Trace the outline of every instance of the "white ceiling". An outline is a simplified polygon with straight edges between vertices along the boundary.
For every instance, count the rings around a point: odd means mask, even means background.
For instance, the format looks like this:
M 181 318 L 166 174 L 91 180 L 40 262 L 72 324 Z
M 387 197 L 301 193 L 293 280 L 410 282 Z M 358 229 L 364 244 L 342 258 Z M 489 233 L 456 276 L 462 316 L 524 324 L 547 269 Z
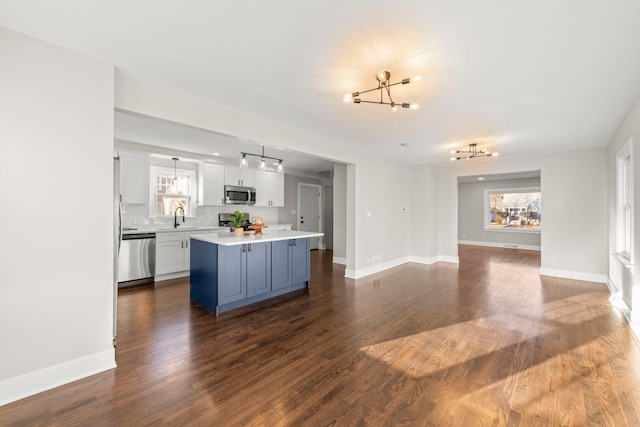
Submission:
M 456 0 L 383 2 L 378 0 L 306 1 L 297 0 L 226 2 L 206 0 L 180 2 L 173 0 L 0 0 L 0 25 L 112 63 L 120 73 L 251 114 L 339 141 L 405 164 L 448 162 L 451 148 L 464 148 L 471 141 L 507 157 L 605 146 L 640 95 L 640 0 L 545 0 L 530 2 L 507 0 Z M 375 87 L 378 69 L 390 70 L 393 81 L 420 74 L 423 81 L 392 88 L 395 101 L 419 103 L 420 109 L 391 112 L 388 106 L 342 104 L 343 94 Z

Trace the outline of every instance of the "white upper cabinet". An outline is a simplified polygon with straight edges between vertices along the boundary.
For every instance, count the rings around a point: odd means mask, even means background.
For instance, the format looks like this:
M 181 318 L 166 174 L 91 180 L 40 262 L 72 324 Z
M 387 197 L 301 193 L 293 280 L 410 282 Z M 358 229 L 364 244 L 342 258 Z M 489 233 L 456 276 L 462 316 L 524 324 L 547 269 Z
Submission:
M 255 187 L 255 182 L 254 169 L 247 168 L 243 168 L 232 166 L 225 166 L 225 177 L 224 179 L 225 185 L 230 185 L 250 187 Z
M 220 206 L 224 205 L 225 166 L 211 163 L 204 163 L 203 166 L 202 171 L 201 190 L 200 205 L 207 206 Z
M 149 204 L 150 177 L 150 157 L 148 154 L 128 152 L 120 152 L 120 190 L 122 203 L 137 204 Z
M 274 172 L 255 170 L 256 206 L 273 207 L 284 207 L 284 174 Z

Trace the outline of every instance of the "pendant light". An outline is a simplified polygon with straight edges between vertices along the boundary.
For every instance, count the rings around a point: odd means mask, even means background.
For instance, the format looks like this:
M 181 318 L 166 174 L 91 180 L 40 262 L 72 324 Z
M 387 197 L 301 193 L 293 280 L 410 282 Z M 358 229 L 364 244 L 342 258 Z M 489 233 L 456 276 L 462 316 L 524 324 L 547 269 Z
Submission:
M 264 145 L 262 148 L 262 157 L 259 166 L 259 170 L 265 170 L 266 168 L 266 163 L 264 155 Z
M 174 175 L 173 188 L 173 192 L 174 194 L 178 194 L 178 186 L 177 167 L 177 161 L 180 159 L 176 157 L 171 158 L 174 162 Z
M 262 154 L 256 154 L 245 152 L 241 152 L 241 156 L 240 167 L 248 167 L 247 156 L 252 156 L 260 158 L 258 169 L 261 170 L 267 170 L 266 159 L 271 159 L 277 161 L 276 168 L 276 172 L 280 173 L 284 173 L 283 160 L 278 158 L 267 156 L 265 154 L 265 149 L 263 145 L 262 150 Z

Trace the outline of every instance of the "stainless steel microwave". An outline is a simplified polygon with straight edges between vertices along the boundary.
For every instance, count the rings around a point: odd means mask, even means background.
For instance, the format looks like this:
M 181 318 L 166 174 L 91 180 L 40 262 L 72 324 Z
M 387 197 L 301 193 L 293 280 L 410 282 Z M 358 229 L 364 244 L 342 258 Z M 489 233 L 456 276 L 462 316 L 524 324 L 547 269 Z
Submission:
M 256 189 L 252 187 L 248 187 L 236 186 L 225 185 L 225 205 L 254 205 L 256 202 Z

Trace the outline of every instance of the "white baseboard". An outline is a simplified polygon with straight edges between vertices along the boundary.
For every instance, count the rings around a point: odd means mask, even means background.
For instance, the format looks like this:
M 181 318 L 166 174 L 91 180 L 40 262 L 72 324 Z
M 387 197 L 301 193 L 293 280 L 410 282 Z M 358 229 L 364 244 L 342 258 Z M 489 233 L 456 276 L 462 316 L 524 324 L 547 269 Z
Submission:
M 459 244 L 479 246 L 496 247 L 500 248 L 513 249 L 533 250 L 540 251 L 542 247 L 538 246 L 528 245 L 505 243 L 501 243 L 487 242 L 477 241 L 459 240 L 458 242 Z
M 401 265 L 410 261 L 410 257 L 404 257 L 395 260 L 389 261 L 371 266 L 363 269 L 355 270 L 345 270 L 345 277 L 354 279 L 358 279 L 364 277 Z
M 640 323 L 633 321 L 632 311 L 625 302 L 622 297 L 622 292 L 618 290 L 609 278 L 607 281 L 607 286 L 611 294 L 609 301 L 612 306 L 621 310 L 630 327 L 636 338 L 640 339 Z
M 115 349 L 111 349 L 106 351 L 94 354 L 35 371 L 20 375 L 0 381 L 0 406 L 4 405 L 35 394 L 111 369 L 116 368 L 115 355 Z
M 349 269 L 345 270 L 345 277 L 353 279 L 357 279 L 371 275 L 409 262 L 413 262 L 430 265 L 437 262 L 459 263 L 459 257 L 445 256 L 440 255 L 432 258 L 410 257 L 412 256 L 405 257 L 375 265 L 363 269 L 355 270 Z
M 547 276 L 563 278 L 607 284 L 608 282 L 606 275 L 580 272 L 562 270 L 545 268 L 540 267 L 540 275 Z
M 431 265 L 438 262 L 445 262 L 459 264 L 459 257 L 447 256 L 440 255 L 433 257 L 429 258 L 419 257 L 410 257 L 410 262 L 413 262 L 422 264 Z
M 347 262 L 346 258 L 333 256 L 332 262 L 337 264 L 346 265 L 347 263 Z
M 169 273 L 161 275 L 155 276 L 153 281 L 157 282 L 174 279 L 177 278 L 186 277 L 190 275 L 190 271 L 188 270 L 184 270 L 186 271 L 182 271 L 173 273 Z

